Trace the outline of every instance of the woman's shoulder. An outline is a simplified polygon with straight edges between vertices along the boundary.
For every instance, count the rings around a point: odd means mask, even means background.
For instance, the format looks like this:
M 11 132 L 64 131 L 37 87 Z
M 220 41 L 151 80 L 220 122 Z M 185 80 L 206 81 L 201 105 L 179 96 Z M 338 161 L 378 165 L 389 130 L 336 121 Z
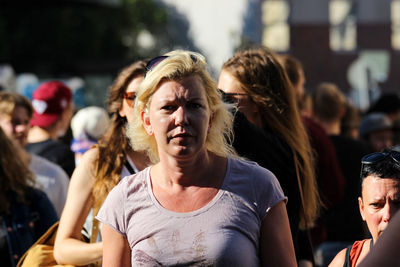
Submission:
M 235 173 L 245 173 L 254 177 L 255 178 L 273 178 L 275 177 L 273 173 L 269 170 L 259 165 L 257 162 L 249 160 L 244 159 L 240 159 L 230 158 L 231 170 Z
M 90 162 L 91 163 L 98 159 L 99 153 L 99 148 L 96 146 L 95 146 L 86 151 L 83 155 L 80 161 L 80 162 L 84 162 L 86 163 Z
M 349 249 L 350 248 L 346 248 L 342 250 L 334 257 L 334 258 L 331 262 L 328 267 L 342 267 L 344 266 L 345 258 L 346 260 L 347 249 Z
M 113 190 L 118 191 L 125 191 L 125 193 L 131 194 L 143 188 L 147 187 L 147 179 L 149 175 L 149 171 L 150 167 L 148 167 L 143 170 L 133 174 L 127 176 L 121 177 L 121 179 L 119 183 L 113 188 Z
M 242 184 L 248 184 L 252 187 L 256 189 L 257 192 L 275 190 L 281 191 L 280 185 L 277 179 L 273 173 L 269 170 L 259 165 L 255 162 L 241 159 L 230 159 L 230 179 L 235 181 L 235 183 Z

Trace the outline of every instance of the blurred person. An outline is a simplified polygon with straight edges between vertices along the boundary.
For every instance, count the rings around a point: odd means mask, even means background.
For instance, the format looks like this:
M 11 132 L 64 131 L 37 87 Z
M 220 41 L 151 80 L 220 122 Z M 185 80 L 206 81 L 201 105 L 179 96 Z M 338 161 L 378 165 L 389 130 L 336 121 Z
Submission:
M 71 179 L 66 205 L 62 214 L 55 243 L 54 254 L 56 261 L 60 264 L 82 265 L 96 262 L 102 258 L 102 249 L 103 245 L 100 232 L 97 236 L 91 232 L 96 230 L 93 224 L 93 218 L 97 213 L 108 193 L 124 177 L 136 173 L 148 166 L 149 160 L 145 153 L 136 151 L 132 149 L 126 136 L 125 129 L 127 122 L 131 122 L 133 117 L 132 110 L 137 90 L 144 77 L 146 62 L 138 61 L 122 69 L 109 89 L 108 111 L 111 116 L 110 124 L 106 132 L 96 145 L 84 154 Z M 81 231 L 84 227 L 89 232 L 89 236 L 97 242 L 90 244 L 80 241 Z
M 97 144 L 98 140 L 102 137 L 107 130 L 110 124 L 110 119 L 108 114 L 106 110 L 100 107 L 94 106 L 90 106 L 81 109 L 74 115 L 71 121 L 71 126 L 73 137 L 71 146 L 71 150 L 75 153 L 75 161 L 76 165 L 78 164 L 80 159 L 85 152 L 90 149 L 93 145 Z
M 367 112 L 368 114 L 371 113 L 384 113 L 392 122 L 400 119 L 400 97 L 398 93 L 383 93 L 370 107 Z
M 69 177 L 61 167 L 41 157 L 22 150 L 22 152 L 27 161 L 29 168 L 35 175 L 36 187 L 44 191 L 51 201 L 57 212 L 58 216 L 60 216 L 64 206 L 67 194 L 69 182 Z M 15 140 L 23 147 L 25 147 L 27 143 L 27 137 L 33 112 L 33 109 L 29 100 L 25 97 L 17 93 L 6 91 L 0 92 L 0 126 L 8 137 Z
M 287 209 L 297 260 L 310 265 L 313 260 L 313 252 L 306 230 L 312 226 L 318 213 L 319 199 L 314 170 L 314 163 L 307 134 L 301 122 L 296 103 L 296 98 L 286 74 L 278 62 L 275 54 L 266 48 L 254 48 L 252 49 L 238 52 L 224 63 L 218 81 L 218 86 L 224 93 L 224 97 L 237 104 L 239 112 L 235 113 L 234 130 L 234 140 L 233 144 L 238 154 L 256 162 L 274 173 L 280 183 L 285 194 L 288 198 Z M 303 206 L 301 194 L 305 200 Z
M 338 253 L 329 266 L 331 267 L 340 266 L 340 267 L 355 266 L 362 262 L 365 257 L 386 229 L 392 218 L 399 208 L 400 198 L 400 152 L 390 150 L 382 152 L 376 152 L 365 156 L 362 160 L 361 183 L 361 195 L 358 199 L 360 213 L 362 218 L 366 223 L 371 235 L 371 239 L 366 239 L 359 241 L 355 241 L 352 245 Z
M 57 164 L 64 169 L 70 178 L 75 167 L 75 160 L 74 153 L 70 150 L 69 146 L 59 141 L 60 137 L 64 136 L 70 124 L 74 109 L 71 90 L 61 82 L 57 81 L 50 81 L 42 84 L 34 91 L 33 95 L 32 104 L 34 108 L 33 118 L 31 122 L 32 127 L 28 134 L 28 143 L 25 149 L 29 152 L 43 157 Z
M 312 99 L 310 94 L 306 92 L 303 96 L 301 102 L 300 106 L 299 107 L 301 116 L 304 117 L 310 118 L 312 115 L 313 106 Z
M 392 124 L 393 128 L 392 127 L 393 133 L 393 146 L 398 148 L 399 150 L 400 148 L 400 119 L 395 119 Z
M 0 158 L 0 258 L 1 266 L 7 267 L 11 266 L 14 267 L 20 258 L 47 229 L 59 219 L 54 208 L 44 192 L 35 189 L 31 186 L 35 183 L 34 175 L 29 169 L 24 160 L 25 155 L 22 151 L 22 148 L 6 135 L 0 127 L 0 145 L 1 149 Z
M 300 96 L 305 94 L 298 94 L 297 103 L 300 110 L 301 118 L 302 122 L 306 129 L 315 158 L 315 167 L 316 177 L 322 201 L 325 204 L 320 216 L 311 232 L 312 236 L 313 245 L 317 246 L 323 242 L 327 236 L 327 230 L 323 221 L 324 213 L 332 207 L 341 201 L 344 195 L 345 187 L 345 179 L 339 165 L 334 146 L 332 142 L 322 126 L 310 117 L 305 116 L 305 114 L 302 110 L 306 105 L 302 102 L 304 98 Z M 305 92 L 304 85 L 305 84 L 304 71 L 301 63 L 298 59 L 291 55 L 279 55 L 278 59 L 284 68 L 292 85 L 292 89 L 296 92 Z
M 306 80 L 302 64 L 298 59 L 293 56 L 287 54 L 283 54 L 278 56 L 278 60 L 282 65 L 294 89 L 296 97 L 297 104 L 300 111 L 303 110 L 303 106 L 304 102 L 306 93 L 305 87 Z
M 346 108 L 344 113 L 341 119 L 341 132 L 343 136 L 346 136 L 351 138 L 355 140 L 359 140 L 359 127 L 361 119 L 360 110 L 353 105 L 353 104 L 348 101 L 346 103 Z
M 360 139 L 366 142 L 372 152 L 379 152 L 385 149 L 391 148 L 393 144 L 393 125 L 391 120 L 383 113 L 368 113 L 362 120 L 359 127 L 359 133 Z
M 174 51 L 149 61 L 147 74 L 140 87 L 133 113 L 133 122 L 129 124 L 128 135 L 134 148 L 138 150 L 145 150 L 154 165 L 135 175 L 127 177 L 110 192 L 97 217 L 103 224 L 103 266 L 135 266 L 143 264 L 150 266 L 191 266 L 195 265 L 210 266 L 297 266 L 285 206 L 286 199 L 276 179 L 272 173 L 254 163 L 239 159 L 225 137 L 231 132 L 232 116 L 224 104 L 213 80 L 207 71 L 204 57 L 197 53 L 185 51 Z
M 370 152 L 367 147 L 363 142 L 341 135 L 341 120 L 346 108 L 346 98 L 335 84 L 326 82 L 319 84 L 312 94 L 313 106 L 313 117 L 324 129 L 331 139 L 334 146 L 339 164 L 346 180 L 346 184 L 344 198 L 330 209 L 324 217 L 324 221 L 327 231 L 327 239 L 316 249 L 316 261 L 318 266 L 327 266 L 339 251 L 351 244 L 355 240 L 364 239 L 366 236 L 362 221 L 358 215 L 358 205 L 357 198 L 360 194 L 359 179 L 358 179 L 361 169 L 361 158 Z

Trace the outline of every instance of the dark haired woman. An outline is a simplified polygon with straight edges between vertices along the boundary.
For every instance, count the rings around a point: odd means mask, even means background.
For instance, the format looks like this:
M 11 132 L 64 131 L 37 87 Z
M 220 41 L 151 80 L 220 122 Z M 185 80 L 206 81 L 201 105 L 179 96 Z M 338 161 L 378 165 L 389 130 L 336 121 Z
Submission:
M 31 187 L 34 183 L 34 176 L 27 165 L 20 147 L 18 144 L 14 144 L 12 140 L 8 138 L 0 126 L 0 145 L 1 149 L 0 158 L 0 258 L 1 266 L 15 266 L 19 259 L 32 244 L 53 224 L 58 220 L 57 214 L 46 194 Z

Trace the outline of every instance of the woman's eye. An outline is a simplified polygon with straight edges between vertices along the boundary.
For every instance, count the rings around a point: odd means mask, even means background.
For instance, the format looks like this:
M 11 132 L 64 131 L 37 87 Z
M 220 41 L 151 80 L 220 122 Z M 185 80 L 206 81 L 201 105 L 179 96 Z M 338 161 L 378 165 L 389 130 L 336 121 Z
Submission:
M 172 105 L 166 105 L 161 107 L 163 108 L 161 109 L 165 110 L 170 111 L 174 110 L 174 106 Z
M 379 203 L 371 203 L 370 206 L 376 209 L 377 209 L 381 207 L 381 204 Z
M 188 104 L 189 108 L 197 109 L 202 107 L 202 105 L 198 103 L 190 103 Z

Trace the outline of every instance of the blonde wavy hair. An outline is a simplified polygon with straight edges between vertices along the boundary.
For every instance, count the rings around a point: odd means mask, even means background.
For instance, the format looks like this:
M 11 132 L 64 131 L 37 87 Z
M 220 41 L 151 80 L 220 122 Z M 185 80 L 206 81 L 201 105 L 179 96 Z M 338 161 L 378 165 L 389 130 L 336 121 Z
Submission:
M 276 134 L 282 137 L 291 149 L 294 156 L 294 163 L 298 170 L 301 182 L 299 190 L 303 193 L 304 201 L 304 212 L 300 210 L 300 229 L 312 227 L 318 214 L 320 204 L 320 200 L 314 170 L 314 161 L 311 148 L 307 134 L 302 124 L 296 103 L 296 98 L 286 73 L 279 63 L 276 55 L 270 50 L 264 47 L 260 47 L 242 51 L 236 52 L 233 57 L 223 64 L 222 69 L 230 73 L 240 84 L 243 90 L 248 93 L 251 99 L 258 106 L 263 126 L 269 127 Z M 294 177 L 293 183 L 297 184 L 296 177 Z
M 148 135 L 141 121 L 141 112 L 148 112 L 153 94 L 157 91 L 161 83 L 168 80 L 179 81 L 186 77 L 195 75 L 200 78 L 205 89 L 206 97 L 212 116 L 212 122 L 211 127 L 207 135 L 205 145 L 207 150 L 217 155 L 225 157 L 236 157 L 237 155 L 231 144 L 233 120 L 233 116 L 229 110 L 230 105 L 223 102 L 220 93 L 217 89 L 216 83 L 207 71 L 205 58 L 201 54 L 193 52 L 180 50 L 176 50 L 166 54 L 167 57 L 147 73 L 145 78 L 140 86 L 135 100 L 133 122 L 128 125 L 127 130 L 127 134 L 131 142 L 131 145 L 134 150 L 146 151 L 152 163 L 157 163 L 159 159 L 157 144 L 154 136 Z

